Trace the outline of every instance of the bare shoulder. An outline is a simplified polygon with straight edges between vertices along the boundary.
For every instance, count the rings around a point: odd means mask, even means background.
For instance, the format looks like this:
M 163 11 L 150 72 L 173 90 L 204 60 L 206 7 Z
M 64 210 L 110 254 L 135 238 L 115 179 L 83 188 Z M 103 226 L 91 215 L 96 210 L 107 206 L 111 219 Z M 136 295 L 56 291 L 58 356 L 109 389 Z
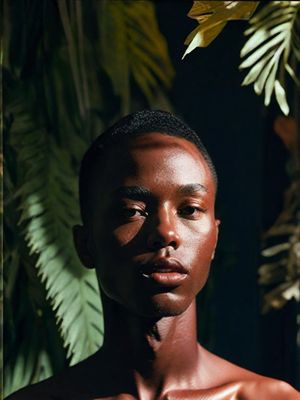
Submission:
M 300 400 L 300 393 L 287 383 L 283 381 L 269 378 L 258 375 L 259 376 L 255 379 L 243 382 L 241 386 L 241 396 L 246 400 L 250 400 L 255 399 L 259 395 L 261 399 L 284 400 Z
M 219 371 L 219 375 L 214 374 L 216 381 L 212 384 L 215 386 L 219 386 L 231 384 L 237 385 L 238 389 L 238 393 L 241 398 L 247 400 L 261 399 L 262 400 L 266 399 L 279 400 L 300 400 L 300 393 L 290 385 L 283 381 L 271 378 L 258 374 L 234 364 L 205 350 L 204 357 L 207 358 L 207 364 L 211 370 Z

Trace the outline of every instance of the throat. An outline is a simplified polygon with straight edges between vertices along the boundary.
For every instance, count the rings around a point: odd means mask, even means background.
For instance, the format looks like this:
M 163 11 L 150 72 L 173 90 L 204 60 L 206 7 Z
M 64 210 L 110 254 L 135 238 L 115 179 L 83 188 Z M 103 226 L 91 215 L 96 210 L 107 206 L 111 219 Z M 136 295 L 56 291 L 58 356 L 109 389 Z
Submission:
M 129 313 L 121 308 L 113 313 L 114 318 L 110 317 L 108 322 L 105 325 L 105 338 L 103 346 L 103 351 L 110 356 L 110 360 L 114 359 L 123 360 L 117 364 L 122 368 L 133 371 L 136 379 L 140 379 L 146 382 L 161 384 L 170 377 L 182 377 L 194 373 L 197 369 L 199 357 L 196 329 L 196 316 L 195 305 L 193 302 L 188 309 L 178 316 L 164 317 L 157 320 L 146 319 Z

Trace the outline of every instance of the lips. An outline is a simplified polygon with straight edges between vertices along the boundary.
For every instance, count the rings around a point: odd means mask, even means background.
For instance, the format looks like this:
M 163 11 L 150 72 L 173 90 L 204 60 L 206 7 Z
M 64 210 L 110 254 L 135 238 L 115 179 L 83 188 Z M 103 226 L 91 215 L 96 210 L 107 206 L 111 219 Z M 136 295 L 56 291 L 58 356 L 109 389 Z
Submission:
M 141 267 L 141 273 L 143 278 L 149 281 L 157 284 L 161 286 L 171 286 L 169 287 L 177 286 L 184 280 L 186 279 L 188 272 L 186 268 L 175 258 L 155 257 Z
M 175 272 L 180 273 L 187 274 L 187 270 L 177 259 L 173 258 L 159 257 L 158 257 L 151 259 L 149 263 L 144 264 L 141 269 L 143 274 L 144 273 L 149 274 L 149 273 L 156 272 Z

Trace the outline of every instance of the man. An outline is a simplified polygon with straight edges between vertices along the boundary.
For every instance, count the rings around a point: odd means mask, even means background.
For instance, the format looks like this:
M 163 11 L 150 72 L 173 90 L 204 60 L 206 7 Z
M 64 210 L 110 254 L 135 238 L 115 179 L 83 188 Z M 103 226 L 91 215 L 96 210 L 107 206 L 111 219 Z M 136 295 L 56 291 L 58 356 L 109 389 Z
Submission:
M 142 111 L 123 118 L 95 141 L 84 156 L 80 174 L 80 200 L 83 225 L 74 227 L 74 240 L 81 261 L 87 268 L 96 268 L 104 308 L 105 334 L 103 346 L 95 355 L 54 377 L 11 396 L 12 400 L 34 399 L 79 400 L 101 399 L 184 400 L 300 400 L 300 394 L 286 383 L 258 375 L 230 363 L 210 353 L 197 343 L 195 297 L 205 284 L 216 247 L 219 223 L 214 214 L 214 206 L 217 184 L 215 169 L 206 150 L 195 133 L 174 115 L 161 111 Z

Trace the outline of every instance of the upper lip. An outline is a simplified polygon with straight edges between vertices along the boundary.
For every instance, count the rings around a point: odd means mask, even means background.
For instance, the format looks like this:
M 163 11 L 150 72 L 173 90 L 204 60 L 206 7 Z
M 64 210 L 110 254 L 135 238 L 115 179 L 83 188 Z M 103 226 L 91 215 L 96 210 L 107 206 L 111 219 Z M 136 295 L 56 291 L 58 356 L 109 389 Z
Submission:
M 141 266 L 141 272 L 146 274 L 150 274 L 154 272 L 176 272 L 184 274 L 188 273 L 187 269 L 182 265 L 180 261 L 175 258 L 171 258 L 163 257 L 159 256 L 161 257 L 155 257 L 153 258 L 149 261 Z

